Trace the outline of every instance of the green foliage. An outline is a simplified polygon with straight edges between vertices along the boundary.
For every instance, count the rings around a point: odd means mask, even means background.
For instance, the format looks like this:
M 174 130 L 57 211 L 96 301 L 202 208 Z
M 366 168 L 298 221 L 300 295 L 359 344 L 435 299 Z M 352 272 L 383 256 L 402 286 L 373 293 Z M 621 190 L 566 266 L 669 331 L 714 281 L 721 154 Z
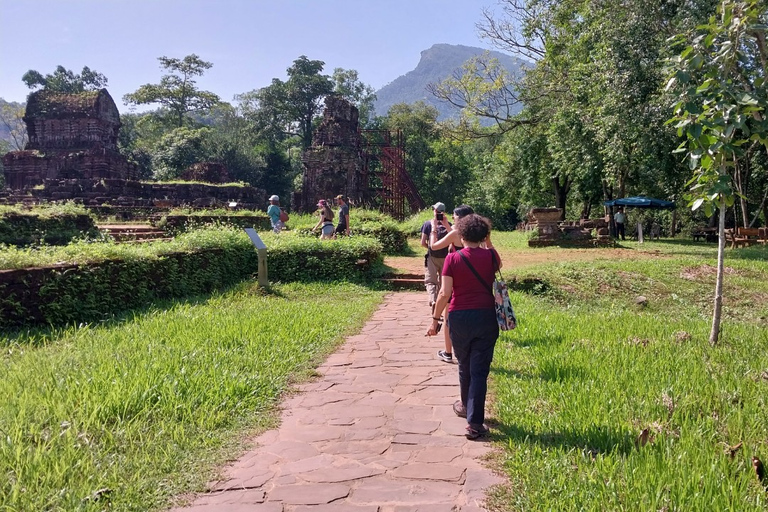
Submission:
M 361 128 L 367 128 L 374 115 L 374 103 L 376 100 L 375 90 L 369 85 L 363 83 L 359 80 L 357 71 L 352 69 L 346 70 L 342 68 L 335 68 L 331 78 L 334 84 L 333 93 L 346 99 L 356 106 L 359 112 L 359 122 Z
M 295 281 L 307 282 L 321 280 L 359 280 L 381 262 L 382 254 L 382 245 L 374 239 L 363 237 L 345 237 L 334 240 L 321 240 L 286 232 L 277 235 L 272 233 L 266 233 L 261 237 L 268 248 L 268 271 L 270 280 L 282 282 Z
M 404 231 L 402 225 L 389 216 L 378 211 L 355 208 L 351 208 L 350 213 L 350 222 L 353 239 L 360 236 L 376 239 L 380 244 L 384 254 L 401 254 L 408 251 L 407 237 L 408 233 Z M 317 224 L 318 219 L 317 215 L 292 215 L 288 225 L 301 236 L 319 237 L 317 233 L 310 230 Z
M 693 210 L 703 206 L 708 217 L 721 202 L 732 207 L 735 197 L 731 177 L 727 171 L 736 167 L 735 161 L 745 155 L 744 147 L 751 141 L 758 141 L 768 149 L 768 124 L 765 119 L 765 105 L 768 101 L 768 87 L 763 69 L 749 62 L 757 57 L 768 58 L 768 50 L 758 44 L 760 35 L 765 40 L 765 25 L 759 24 L 766 16 L 763 4 L 757 0 L 745 1 L 724 1 L 718 12 L 719 17 L 711 17 L 708 24 L 697 27 L 698 35 L 671 61 L 672 75 L 666 88 L 678 90 L 677 101 L 673 108 L 675 116 L 669 121 L 674 123 L 679 135 L 687 138 L 678 149 L 685 152 L 694 173 L 689 199 Z M 682 34 L 675 39 L 678 44 L 685 41 L 689 34 Z
M 0 269 L 22 269 L 56 264 L 53 268 L 29 270 L 25 273 L 9 274 L 0 285 L 4 291 L 0 324 L 3 328 L 36 323 L 61 324 L 103 320 L 116 312 L 143 306 L 159 299 L 190 296 L 209 292 L 240 281 L 257 272 L 257 252 L 241 229 L 217 224 L 183 233 L 170 242 L 157 242 L 138 245 L 80 241 L 62 247 L 16 248 L 11 246 L 0 251 Z M 331 242 L 293 236 L 290 232 L 277 235 L 266 233 L 262 236 L 269 249 L 267 262 L 271 281 L 356 280 L 364 279 L 381 260 L 382 245 L 370 238 L 355 237 Z
M 60 64 L 53 73 L 44 76 L 36 70 L 29 70 L 23 75 L 22 80 L 30 89 L 42 88 L 45 91 L 57 93 L 78 93 L 96 90 L 106 87 L 108 80 L 104 75 L 84 66 L 80 74 L 76 74 L 72 71 L 64 68 Z
M 766 247 L 743 250 L 729 260 L 729 326 L 724 332 L 725 343 L 712 348 L 707 342 L 707 311 L 716 265 L 714 246 L 675 242 L 647 244 L 643 251 L 663 251 L 663 258 L 574 263 L 561 262 L 517 271 L 518 277 L 533 276 L 548 283 L 551 290 L 540 297 L 515 292 L 512 299 L 520 321 L 517 331 L 502 334 L 496 349 L 492 372 L 493 408 L 499 445 L 504 447 L 503 463 L 513 487 L 495 497 L 499 510 L 653 510 L 690 508 L 694 510 L 765 509 L 765 489 L 756 479 L 749 457 L 766 458 L 764 441 L 768 432 L 763 373 L 768 364 L 768 331 L 766 303 L 758 298 L 766 294 Z M 649 442 L 644 445 L 635 441 L 643 429 L 649 429 Z M 648 298 L 645 307 L 635 304 L 637 294 Z M 727 448 L 741 443 L 742 448 L 731 455 Z M 659 321 L 674 314 L 675 322 Z
M 180 127 L 164 134 L 157 144 L 152 157 L 152 165 L 155 179 L 161 181 L 168 181 L 176 179 L 191 165 L 206 159 L 206 154 L 204 150 L 204 139 L 208 132 L 208 128 L 193 129 L 185 127 Z
M 242 447 L 242 439 L 276 425 L 280 416 L 276 404 L 295 382 L 303 380 L 349 334 L 360 327 L 381 299 L 381 294 L 353 284 L 326 283 L 277 285 L 266 290 L 249 281 L 225 292 L 186 301 L 160 303 L 151 308 L 121 317 L 120 321 L 0 336 L 0 346 L 5 347 L 0 385 L 0 426 L 4 435 L 0 448 L 0 501 L 7 510 L 29 511 L 38 510 L 167 510 L 175 498 L 202 489 L 220 467 Z M 112 489 L 98 501 L 88 499 L 97 489 Z
M 0 205 L 0 244 L 19 246 L 24 246 L 37 244 L 64 245 L 77 238 L 98 238 L 99 233 L 89 212 L 82 207 L 69 202 L 65 204 L 40 206 L 30 210 L 25 209 L 19 206 L 6 206 Z
M 171 122 L 178 128 L 182 127 L 186 116 L 189 112 L 206 111 L 218 104 L 220 100 L 218 96 L 211 92 L 198 90 L 194 77 L 203 75 L 214 64 L 202 60 L 194 53 L 181 59 L 164 57 L 159 57 L 161 68 L 170 73 L 162 76 L 159 84 L 145 84 L 133 93 L 126 94 L 123 98 L 125 103 L 137 105 L 158 103 L 169 110 Z

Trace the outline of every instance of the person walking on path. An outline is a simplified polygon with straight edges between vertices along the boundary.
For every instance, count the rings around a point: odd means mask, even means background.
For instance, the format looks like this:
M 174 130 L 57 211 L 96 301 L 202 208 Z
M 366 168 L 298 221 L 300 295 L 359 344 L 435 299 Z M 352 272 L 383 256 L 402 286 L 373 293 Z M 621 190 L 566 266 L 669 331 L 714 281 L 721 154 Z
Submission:
M 626 216 L 623 210 L 623 208 L 619 208 L 617 213 L 615 214 L 614 219 L 616 226 L 617 233 L 616 238 L 620 236 L 622 240 L 625 240 L 625 230 Z
M 438 250 L 445 249 L 452 252 L 463 247 L 460 236 L 455 224 L 461 218 L 474 213 L 474 210 L 469 205 L 460 205 L 453 210 L 453 223 L 452 230 L 443 238 L 438 240 L 436 236 L 431 236 L 429 243 L 433 250 Z M 453 362 L 452 344 L 450 338 L 450 331 L 447 324 L 444 330 L 444 338 L 445 348 L 437 353 L 438 357 L 445 362 Z M 482 246 L 489 249 L 493 248 L 491 240 L 490 232 Z M 432 315 L 437 317 L 444 316 L 442 311 Z
M 448 313 L 448 323 L 454 351 L 458 361 L 461 400 L 455 403 L 453 409 L 456 414 L 467 419 L 466 436 L 469 440 L 486 436 L 490 430 L 484 424 L 484 412 L 487 390 L 487 382 L 495 346 L 499 332 L 492 289 L 495 273 L 501 266 L 501 260 L 496 250 L 480 247 L 490 234 L 490 222 L 477 214 L 470 214 L 458 220 L 456 224 L 464 248 L 448 255 L 443 268 L 442 284 L 435 310 L 440 311 L 450 302 Z M 427 332 L 428 337 L 437 334 L 440 318 L 433 316 L 431 325 Z
M 270 205 L 267 210 L 267 214 L 270 218 L 272 229 L 275 233 L 279 233 L 285 227 L 284 222 L 280 219 L 281 215 L 281 209 L 279 205 L 279 198 L 276 194 L 269 197 L 269 203 Z
M 448 247 L 437 250 L 432 248 L 430 244 L 432 240 L 439 240 L 446 236 L 451 228 L 451 224 L 447 221 L 445 213 L 446 208 L 444 203 L 438 202 L 432 206 L 433 212 L 433 218 L 424 222 L 421 228 L 421 246 L 427 250 L 425 257 L 425 285 L 429 298 L 429 304 L 432 308 L 436 302 L 440 287 L 440 280 L 443 263 L 448 253 Z
M 326 200 L 322 199 L 318 202 L 317 206 L 320 212 L 320 218 L 317 224 L 311 229 L 314 233 L 318 228 L 321 228 L 321 234 L 320 239 L 332 239 L 334 231 L 333 222 L 334 213 L 328 204 Z
M 350 235 L 350 230 L 349 207 L 344 200 L 342 194 L 335 197 L 336 204 L 339 206 L 339 219 L 338 224 L 336 228 L 336 235 L 341 234 Z

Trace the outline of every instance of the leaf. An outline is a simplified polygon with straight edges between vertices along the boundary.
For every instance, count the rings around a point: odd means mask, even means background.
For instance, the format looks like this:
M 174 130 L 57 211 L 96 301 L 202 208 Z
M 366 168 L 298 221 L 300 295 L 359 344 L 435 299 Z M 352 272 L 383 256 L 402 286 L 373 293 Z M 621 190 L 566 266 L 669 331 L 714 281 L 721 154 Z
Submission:
M 693 203 L 691 207 L 691 209 L 695 211 L 696 210 L 704 203 L 705 199 L 703 198 L 697 198 Z
M 743 92 L 735 96 L 739 104 L 747 105 L 758 105 L 759 103 L 758 99 L 748 92 Z

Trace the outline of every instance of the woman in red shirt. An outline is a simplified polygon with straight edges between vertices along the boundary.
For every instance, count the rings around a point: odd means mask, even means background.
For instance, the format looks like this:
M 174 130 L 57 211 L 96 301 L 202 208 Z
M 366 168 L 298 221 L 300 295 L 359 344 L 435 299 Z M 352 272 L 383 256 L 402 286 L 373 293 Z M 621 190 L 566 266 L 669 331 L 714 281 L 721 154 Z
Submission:
M 454 352 L 458 360 L 461 401 L 454 404 L 454 410 L 458 416 L 466 416 L 468 424 L 466 434 L 467 439 L 476 439 L 488 434 L 488 429 L 484 424 L 484 409 L 487 391 L 487 382 L 494 349 L 499 333 L 492 290 L 495 272 L 501 267 L 501 259 L 495 250 L 481 247 L 490 234 L 490 222 L 477 214 L 471 214 L 458 220 L 455 227 L 459 234 L 464 248 L 447 256 L 443 268 L 441 288 L 434 311 L 442 311 L 453 294 L 448 307 L 448 325 Z M 431 336 L 437 334 L 439 318 L 433 317 L 432 324 L 427 334 Z

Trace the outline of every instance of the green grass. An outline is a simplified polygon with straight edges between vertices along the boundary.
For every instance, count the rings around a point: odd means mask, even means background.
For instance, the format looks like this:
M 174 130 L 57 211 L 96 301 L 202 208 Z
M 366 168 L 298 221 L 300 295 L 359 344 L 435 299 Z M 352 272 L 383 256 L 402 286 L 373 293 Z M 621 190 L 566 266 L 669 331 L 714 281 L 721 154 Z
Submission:
M 381 293 L 350 284 L 279 285 L 267 291 L 245 282 L 227 293 L 193 301 L 171 303 L 103 325 L 83 326 L 54 331 L 38 331 L 12 337 L 0 337 L 3 354 L 0 369 L 0 510 L 148 510 L 165 508 L 172 497 L 193 490 L 201 490 L 219 465 L 240 448 L 243 435 L 275 424 L 275 405 L 292 381 L 309 376 L 318 362 L 335 348 L 345 335 L 360 327 L 381 298 Z M 86 500 L 96 490 L 108 488 L 110 504 Z
M 616 261 L 560 262 L 508 272 L 512 275 L 534 277 L 546 284 L 542 295 L 513 294 L 520 328 L 501 335 L 492 368 L 493 420 L 503 452 L 497 463 L 510 477 L 510 486 L 496 491 L 492 501 L 495 510 L 513 511 L 576 510 L 768 510 L 766 490 L 758 481 L 750 462 L 753 455 L 768 463 L 768 252 L 765 247 L 727 252 L 723 328 L 720 343 L 712 348 L 708 342 L 714 288 L 716 245 L 671 241 L 640 244 L 628 242 L 622 245 L 638 252 L 638 258 Z M 637 437 L 647 427 L 652 440 L 646 445 L 636 443 Z M 740 443 L 742 447 L 731 457 L 726 448 Z M 507 243 L 502 233 L 497 243 L 504 252 Z M 646 306 L 635 304 L 638 295 L 646 296 Z

